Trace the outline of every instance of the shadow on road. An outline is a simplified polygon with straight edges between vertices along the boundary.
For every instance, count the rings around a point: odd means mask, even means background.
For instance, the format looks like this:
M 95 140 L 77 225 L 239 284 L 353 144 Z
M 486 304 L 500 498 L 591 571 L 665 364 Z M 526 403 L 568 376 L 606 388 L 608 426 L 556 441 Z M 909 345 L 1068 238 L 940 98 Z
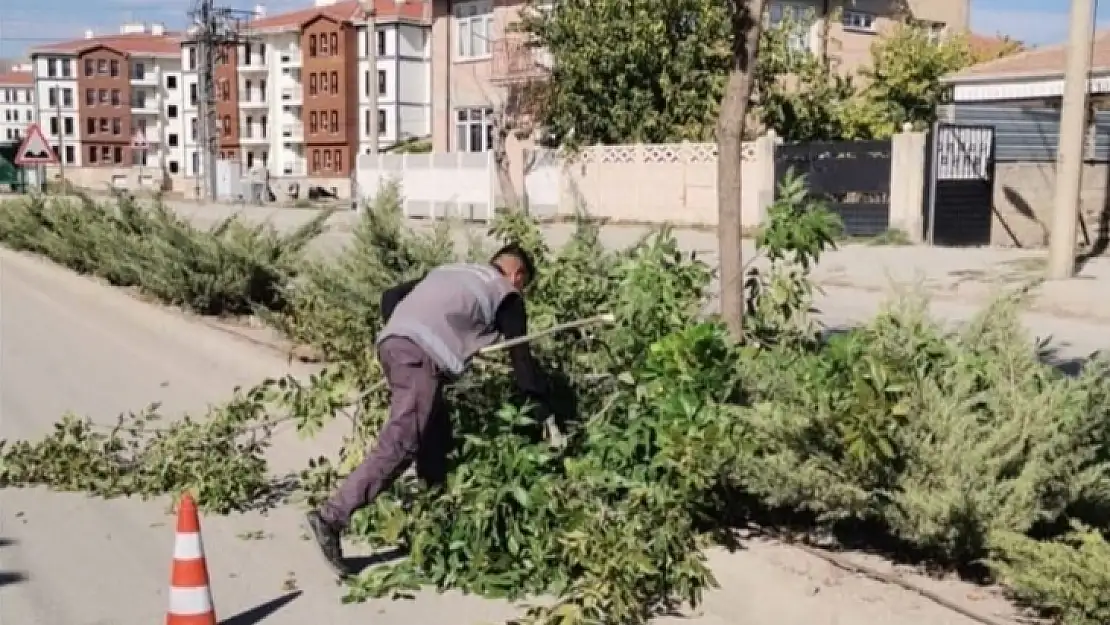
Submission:
M 278 597 L 267 602 L 226 619 L 220 620 L 220 625 L 256 625 L 301 595 L 303 591 L 298 590 Z
M 0 571 L 0 587 L 11 585 L 23 582 L 27 580 L 27 577 L 24 573 L 8 571 Z M 11 546 L 17 543 L 10 539 L 4 538 L 0 538 L 0 548 Z

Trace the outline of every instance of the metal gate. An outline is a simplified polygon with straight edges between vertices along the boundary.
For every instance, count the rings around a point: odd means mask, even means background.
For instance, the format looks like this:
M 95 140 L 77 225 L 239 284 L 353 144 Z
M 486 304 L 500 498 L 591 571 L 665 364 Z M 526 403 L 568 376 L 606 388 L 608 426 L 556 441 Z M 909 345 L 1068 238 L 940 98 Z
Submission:
M 810 193 L 828 202 L 830 209 L 840 217 L 847 235 L 865 237 L 877 236 L 888 230 L 890 221 L 890 190 L 892 145 L 890 140 L 864 141 L 810 142 L 777 146 L 775 154 L 775 179 L 776 191 L 790 170 L 799 175 L 804 175 Z
M 976 246 L 990 244 L 995 168 L 995 130 L 993 126 L 938 123 L 930 134 L 927 164 L 924 220 L 926 239 L 931 245 L 952 246 Z

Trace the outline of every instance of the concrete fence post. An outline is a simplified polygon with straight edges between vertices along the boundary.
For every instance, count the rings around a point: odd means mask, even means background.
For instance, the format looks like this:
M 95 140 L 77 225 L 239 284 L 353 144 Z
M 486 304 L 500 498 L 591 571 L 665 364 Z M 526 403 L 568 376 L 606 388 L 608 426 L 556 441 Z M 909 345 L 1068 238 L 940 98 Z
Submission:
M 766 133 L 755 140 L 751 166 L 746 170 L 755 174 L 752 179 L 743 181 L 745 185 L 750 184 L 754 185 L 754 193 L 748 197 L 755 198 L 755 206 L 744 206 L 742 217 L 745 228 L 759 226 L 765 218 L 768 209 L 775 199 L 775 151 L 777 146 L 783 142 L 773 129 L 769 129 Z
M 891 141 L 891 154 L 889 228 L 903 231 L 913 243 L 923 242 L 923 214 L 926 159 L 926 132 L 915 132 L 909 123 L 903 126 L 902 132 L 895 134 Z

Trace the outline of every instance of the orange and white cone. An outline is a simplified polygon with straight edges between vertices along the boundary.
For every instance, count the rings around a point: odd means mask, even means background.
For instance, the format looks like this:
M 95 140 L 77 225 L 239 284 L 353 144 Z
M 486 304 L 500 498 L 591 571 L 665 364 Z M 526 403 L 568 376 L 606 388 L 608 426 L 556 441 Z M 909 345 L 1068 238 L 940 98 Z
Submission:
M 195 502 L 187 493 L 181 499 L 179 506 L 174 551 L 169 602 L 166 625 L 217 625 L 209 582 L 209 578 L 200 530 L 199 517 Z

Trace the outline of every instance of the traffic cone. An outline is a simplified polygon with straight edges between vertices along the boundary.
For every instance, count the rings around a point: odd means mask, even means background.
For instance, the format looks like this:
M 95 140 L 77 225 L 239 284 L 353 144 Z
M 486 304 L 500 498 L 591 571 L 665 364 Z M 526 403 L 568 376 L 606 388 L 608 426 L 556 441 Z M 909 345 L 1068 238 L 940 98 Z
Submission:
M 195 502 L 190 495 L 186 494 L 180 500 L 176 532 L 169 603 L 166 625 L 217 625 L 209 582 L 209 578 L 200 530 L 199 517 Z

